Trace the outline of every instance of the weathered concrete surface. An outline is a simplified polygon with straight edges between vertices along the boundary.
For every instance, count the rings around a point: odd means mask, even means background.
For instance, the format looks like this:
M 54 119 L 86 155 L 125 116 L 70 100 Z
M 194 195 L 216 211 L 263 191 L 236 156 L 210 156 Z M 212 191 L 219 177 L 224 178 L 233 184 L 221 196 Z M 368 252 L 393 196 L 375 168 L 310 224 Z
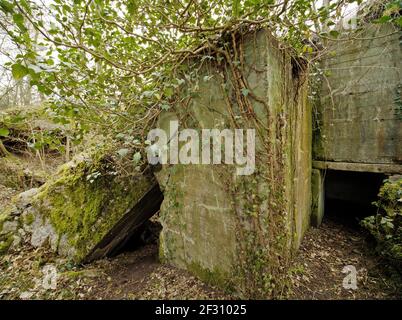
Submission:
M 317 227 L 321 224 L 324 214 L 325 198 L 324 179 L 324 175 L 323 171 L 317 169 L 313 169 L 312 172 L 311 184 L 312 188 L 312 197 L 311 226 Z
M 30 190 L 19 195 L 9 208 L 1 208 L 0 229 L 0 244 L 4 250 L 13 245 L 17 245 L 22 241 L 28 241 L 35 247 L 48 246 L 53 250 L 76 261 L 89 260 L 105 256 L 119 244 L 130 231 L 123 228 L 116 230 L 116 225 L 131 226 L 134 230 L 140 223 L 145 221 L 157 210 L 162 199 L 161 197 L 153 199 L 156 207 L 146 212 L 136 210 L 136 206 L 148 192 L 152 190 L 156 183 L 153 177 L 139 174 L 135 175 L 123 176 L 116 174 L 113 160 L 106 152 L 98 151 L 93 153 L 81 154 L 70 162 L 60 167 L 60 170 L 39 188 Z M 110 242 L 103 241 L 112 232 L 115 236 L 109 238 Z M 5 230 L 5 226 L 14 228 Z M 141 217 L 140 222 L 137 216 Z
M 189 70 L 199 69 L 193 81 L 198 89 L 188 85 L 192 96 L 173 112 L 163 114 L 159 120 L 161 128 L 168 129 L 170 119 L 180 119 L 181 128 L 207 129 L 256 128 L 256 172 L 249 176 L 235 176 L 235 165 L 167 165 L 156 175 L 166 198 L 161 206 L 161 220 L 163 227 L 160 239 L 160 255 L 162 260 L 191 271 L 206 281 L 233 288 L 247 296 L 267 296 L 280 290 L 281 273 L 286 269 L 287 262 L 293 249 L 298 247 L 304 232 L 309 225 L 311 198 L 310 178 L 311 174 L 311 114 L 306 99 L 306 83 L 296 62 L 292 63 L 290 57 L 265 30 L 246 35 L 240 40 L 239 58 L 242 64 L 242 73 L 234 76 L 233 69 L 225 63 L 208 60 L 202 63 L 196 62 Z M 236 81 L 240 79 L 247 88 L 246 94 Z M 189 93 L 183 90 L 183 95 Z
M 341 162 L 369 163 L 382 164 L 402 164 L 402 44 L 400 40 L 402 36 L 402 30 L 391 24 L 370 25 L 362 32 L 357 34 L 353 40 L 339 41 L 330 44 L 331 54 L 323 62 L 324 73 L 328 76 L 324 79 L 321 95 L 321 103 L 318 109 L 318 126 L 314 133 L 313 159 Z
M 342 162 L 325 161 L 321 161 L 313 160 L 313 168 L 324 170 L 350 171 L 359 172 L 366 172 L 379 173 L 392 174 L 401 172 L 401 165 L 397 164 L 379 164 L 373 163 L 375 164 L 364 163 Z

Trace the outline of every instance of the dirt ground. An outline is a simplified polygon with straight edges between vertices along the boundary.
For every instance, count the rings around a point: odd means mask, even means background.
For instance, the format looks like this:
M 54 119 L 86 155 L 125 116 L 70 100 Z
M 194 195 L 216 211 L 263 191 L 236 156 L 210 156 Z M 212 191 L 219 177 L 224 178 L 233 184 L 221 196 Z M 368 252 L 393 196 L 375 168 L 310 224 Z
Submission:
M 124 253 L 114 258 L 100 260 L 85 266 L 75 265 L 43 249 L 24 247 L 4 256 L 0 257 L 0 299 L 228 299 L 235 298 L 218 289 L 208 286 L 187 272 L 170 266 L 160 264 L 157 257 L 158 249 L 156 244 L 150 244 L 134 251 Z M 320 228 L 311 228 L 306 235 L 296 256 L 290 272 L 291 292 L 284 298 L 293 299 L 402 299 L 402 283 L 381 259 L 374 255 L 372 246 L 360 228 L 350 226 L 328 216 Z M 341 284 L 346 274 L 341 272 L 346 265 L 355 266 L 357 273 L 357 290 L 345 290 Z M 48 265 L 55 266 L 58 273 L 57 286 L 53 288 L 44 288 L 42 284 L 44 276 L 43 268 Z M 0 206 L 6 205 L 17 191 L 0 185 Z
M 312 228 L 306 236 L 295 259 L 291 272 L 292 287 L 287 298 L 292 299 L 400 299 L 402 296 L 400 279 L 393 279 L 393 274 L 383 261 L 371 253 L 372 249 L 364 233 L 355 227 L 348 227 L 338 221 L 326 219 L 320 228 Z M 96 268 L 101 269 L 105 276 L 95 279 L 93 290 L 84 298 L 95 299 L 227 299 L 234 298 L 215 288 L 208 287 L 188 273 L 170 266 L 160 265 L 157 260 L 157 245 L 151 245 L 134 252 L 127 252 L 113 259 L 96 262 Z M 348 265 L 355 266 L 357 273 L 357 290 L 347 290 L 343 288 L 343 280 L 346 274 L 342 273 L 343 268 Z
M 401 278 L 383 261 L 377 256 L 373 254 L 373 245 L 366 236 L 362 229 L 355 225 L 349 226 L 333 217 L 327 217 L 319 228 L 311 228 L 304 239 L 296 257 L 292 271 L 293 288 L 289 298 L 296 299 L 402 299 L 402 285 Z M 344 289 L 343 280 L 349 273 L 341 273 L 346 265 L 355 267 L 357 276 L 356 289 Z
M 231 298 L 218 289 L 208 286 L 187 272 L 167 265 L 161 265 L 158 261 L 157 253 L 158 249 L 156 244 L 152 244 L 144 247 L 137 251 L 124 253 L 115 258 L 95 262 L 92 266 L 101 271 L 105 276 L 97 278 L 94 282 L 94 288 L 91 293 L 84 297 L 88 299 L 220 299 Z
M 131 252 L 126 252 L 114 258 L 100 260 L 84 267 L 72 265 L 66 260 L 60 259 L 43 249 L 25 248 L 20 251 L 0 258 L 0 299 L 167 299 L 231 299 L 235 297 L 205 284 L 187 272 L 171 266 L 159 264 L 157 257 L 157 244 L 152 244 Z M 327 221 L 318 229 L 311 229 L 303 242 L 290 273 L 292 286 L 287 299 L 402 299 L 402 284 L 379 258 L 370 254 L 369 247 L 363 235 L 353 230 L 348 230 L 332 221 Z M 58 283 L 55 289 L 42 289 L 41 283 L 43 276 L 41 269 L 48 264 L 56 266 L 59 273 Z M 341 271 L 346 264 L 355 266 L 357 273 L 357 290 L 345 290 L 342 285 L 342 281 L 345 276 Z

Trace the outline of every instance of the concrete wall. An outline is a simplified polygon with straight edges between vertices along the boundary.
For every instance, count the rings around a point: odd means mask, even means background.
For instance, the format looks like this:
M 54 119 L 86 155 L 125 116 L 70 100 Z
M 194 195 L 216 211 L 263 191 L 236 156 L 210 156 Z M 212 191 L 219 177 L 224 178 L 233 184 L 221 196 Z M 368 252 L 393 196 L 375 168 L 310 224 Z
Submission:
M 356 34 L 352 40 L 341 40 L 330 43 L 330 53 L 323 63 L 324 72 L 327 76 L 323 81 L 323 85 L 321 93 L 321 104 L 318 108 L 318 118 L 319 124 L 314 133 L 314 159 L 341 162 L 385 164 L 402 164 L 402 53 L 401 30 L 391 24 L 369 25 L 363 32 Z
M 192 82 L 195 86 L 183 90 L 183 97 L 190 96 L 172 112 L 162 114 L 159 120 L 160 127 L 167 129 L 169 119 L 180 119 L 180 128 L 255 128 L 257 132 L 256 172 L 250 176 L 236 176 L 234 165 L 165 165 L 157 175 L 165 198 L 161 208 L 161 219 L 163 227 L 160 240 L 160 255 L 163 261 L 189 270 L 204 280 L 236 290 L 245 296 L 266 296 L 280 290 L 280 274 L 284 272 L 292 251 L 299 246 L 302 237 L 309 224 L 311 197 L 310 181 L 311 171 L 311 111 L 307 102 L 307 90 L 301 66 L 291 59 L 289 54 L 266 31 L 262 30 L 237 39 L 241 76 L 220 57 L 190 63 L 189 70 L 198 70 Z M 248 88 L 246 92 L 239 87 L 239 81 Z

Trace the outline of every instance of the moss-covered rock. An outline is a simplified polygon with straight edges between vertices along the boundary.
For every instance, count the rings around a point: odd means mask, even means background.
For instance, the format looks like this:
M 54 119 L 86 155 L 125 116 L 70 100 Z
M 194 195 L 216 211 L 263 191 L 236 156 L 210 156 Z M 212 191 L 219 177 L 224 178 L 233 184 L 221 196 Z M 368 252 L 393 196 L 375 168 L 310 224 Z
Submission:
M 36 247 L 48 245 L 51 249 L 76 261 L 84 259 L 112 228 L 115 224 L 121 220 L 154 185 L 153 177 L 137 173 L 124 175 L 118 172 L 116 160 L 108 154 L 107 150 L 78 155 L 74 160 L 60 167 L 59 171 L 40 187 L 21 194 L 14 200 L 14 204 L 3 215 L 9 217 L 13 215 L 18 217 L 21 228 L 27 234 L 29 242 Z

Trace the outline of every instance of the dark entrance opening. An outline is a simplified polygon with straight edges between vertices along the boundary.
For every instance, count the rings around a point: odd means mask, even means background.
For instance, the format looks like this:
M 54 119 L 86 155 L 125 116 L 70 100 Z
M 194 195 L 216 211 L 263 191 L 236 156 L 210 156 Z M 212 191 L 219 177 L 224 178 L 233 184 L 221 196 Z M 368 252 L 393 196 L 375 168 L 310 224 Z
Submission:
M 124 252 L 129 252 L 137 250 L 147 245 L 153 244 L 157 244 L 159 240 L 159 235 L 162 229 L 162 227 L 158 219 L 159 211 L 158 211 L 148 220 L 144 222 L 138 230 L 138 231 L 129 236 L 125 241 L 118 249 L 113 252 L 111 256 L 114 256 Z
M 376 208 L 372 203 L 377 200 L 377 195 L 384 179 L 388 177 L 384 174 L 378 173 L 327 170 L 325 174 L 325 215 L 330 219 L 354 228 L 359 228 L 359 221 L 365 217 L 375 214 Z

